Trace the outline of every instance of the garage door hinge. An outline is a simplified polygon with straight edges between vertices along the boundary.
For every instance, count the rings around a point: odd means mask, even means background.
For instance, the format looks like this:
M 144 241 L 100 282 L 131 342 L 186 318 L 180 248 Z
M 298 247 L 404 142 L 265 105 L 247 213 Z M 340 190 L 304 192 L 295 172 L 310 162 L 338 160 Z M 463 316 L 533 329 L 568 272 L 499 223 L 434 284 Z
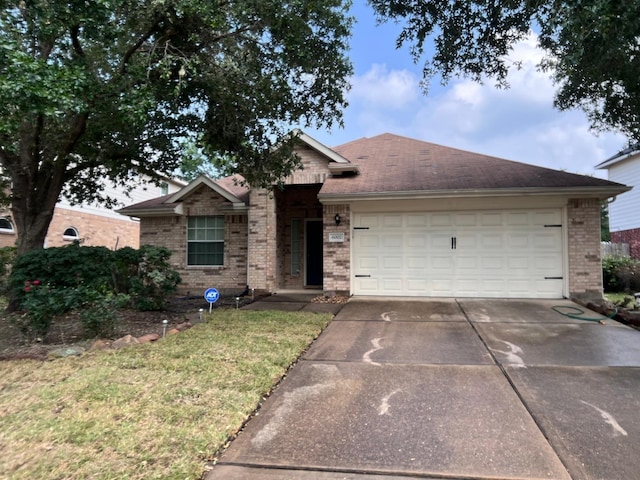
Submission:
M 547 228 L 560 228 L 563 226 L 560 224 L 545 224 L 544 227 Z
M 563 277 L 561 276 L 556 276 L 558 277 L 552 276 L 546 276 L 543 278 L 548 279 L 563 279 Z
M 369 230 L 369 227 L 354 227 L 354 230 Z
M 370 275 L 355 275 L 356 278 L 369 278 L 372 276 Z

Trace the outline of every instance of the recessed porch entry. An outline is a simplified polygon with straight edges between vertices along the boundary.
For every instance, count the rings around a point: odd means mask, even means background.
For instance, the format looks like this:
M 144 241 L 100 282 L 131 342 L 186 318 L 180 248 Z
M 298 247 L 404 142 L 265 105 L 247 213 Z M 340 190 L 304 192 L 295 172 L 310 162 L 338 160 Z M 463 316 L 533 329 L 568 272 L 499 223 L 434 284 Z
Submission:
M 482 211 L 474 212 L 359 213 L 354 214 L 353 245 L 353 291 L 357 295 L 536 298 L 562 298 L 564 285 L 563 224 L 562 209 L 537 209 L 533 210 Z

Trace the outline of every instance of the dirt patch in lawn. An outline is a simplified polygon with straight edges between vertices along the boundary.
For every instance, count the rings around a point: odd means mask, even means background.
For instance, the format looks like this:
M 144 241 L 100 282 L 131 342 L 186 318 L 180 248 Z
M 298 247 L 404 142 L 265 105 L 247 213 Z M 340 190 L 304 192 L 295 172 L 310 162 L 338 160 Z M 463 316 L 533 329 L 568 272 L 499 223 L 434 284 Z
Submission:
M 54 319 L 49 332 L 45 338 L 29 342 L 12 322 L 12 316 L 21 314 L 0 312 L 0 360 L 23 359 L 47 359 L 48 352 L 61 347 L 76 347 L 89 348 L 98 338 L 86 338 L 78 314 L 73 312 Z M 144 312 L 127 309 L 118 311 L 118 321 L 115 334 L 102 340 L 113 340 L 128 335 L 139 337 L 153 333 L 163 335 L 163 320 L 167 320 L 167 331 L 187 321 L 193 324 L 200 321 L 199 309 L 203 309 L 204 313 L 209 312 L 209 304 L 201 297 L 175 297 L 169 301 L 166 310 Z M 236 308 L 236 298 L 222 298 L 214 305 L 216 309 L 224 308 Z M 238 307 L 252 302 L 250 298 L 245 297 L 240 299 Z

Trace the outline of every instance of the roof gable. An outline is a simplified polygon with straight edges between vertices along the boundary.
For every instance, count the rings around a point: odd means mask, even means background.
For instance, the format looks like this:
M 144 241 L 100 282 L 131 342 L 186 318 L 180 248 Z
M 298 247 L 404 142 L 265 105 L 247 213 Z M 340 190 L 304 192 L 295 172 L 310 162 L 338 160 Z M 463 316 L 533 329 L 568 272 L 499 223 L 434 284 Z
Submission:
M 139 217 L 173 215 L 183 215 L 183 200 L 202 187 L 210 188 L 231 204 L 230 208 L 234 210 L 247 210 L 249 194 L 249 187 L 244 184 L 244 177 L 237 175 L 223 178 L 215 181 L 206 176 L 202 175 L 177 192 L 128 206 L 122 209 L 117 212 L 124 215 Z
M 228 201 L 235 205 L 244 206 L 245 202 L 238 197 L 231 189 L 237 182 L 234 181 L 234 177 L 227 177 L 224 183 L 224 187 L 220 181 L 217 182 L 204 175 L 200 175 L 200 176 L 183 188 L 171 196 L 165 202 L 170 204 L 178 202 L 182 200 L 201 186 L 204 185 L 215 191 Z M 238 182 L 242 181 L 240 176 L 236 176 Z M 239 193 L 239 189 L 234 189 Z

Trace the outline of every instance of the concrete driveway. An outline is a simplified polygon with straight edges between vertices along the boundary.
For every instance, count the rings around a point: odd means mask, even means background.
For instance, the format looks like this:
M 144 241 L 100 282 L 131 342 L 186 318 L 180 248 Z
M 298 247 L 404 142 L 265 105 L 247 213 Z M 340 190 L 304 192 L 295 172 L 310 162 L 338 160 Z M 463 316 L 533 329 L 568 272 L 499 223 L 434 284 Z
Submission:
M 341 311 L 232 444 L 206 479 L 397 479 L 411 477 L 435 479 L 600 479 L 640 479 L 640 333 L 608 319 L 603 323 L 571 319 L 552 310 L 553 305 L 577 307 L 569 301 L 463 300 L 374 300 L 352 299 Z M 586 312 L 589 318 L 603 318 L 592 312 Z

